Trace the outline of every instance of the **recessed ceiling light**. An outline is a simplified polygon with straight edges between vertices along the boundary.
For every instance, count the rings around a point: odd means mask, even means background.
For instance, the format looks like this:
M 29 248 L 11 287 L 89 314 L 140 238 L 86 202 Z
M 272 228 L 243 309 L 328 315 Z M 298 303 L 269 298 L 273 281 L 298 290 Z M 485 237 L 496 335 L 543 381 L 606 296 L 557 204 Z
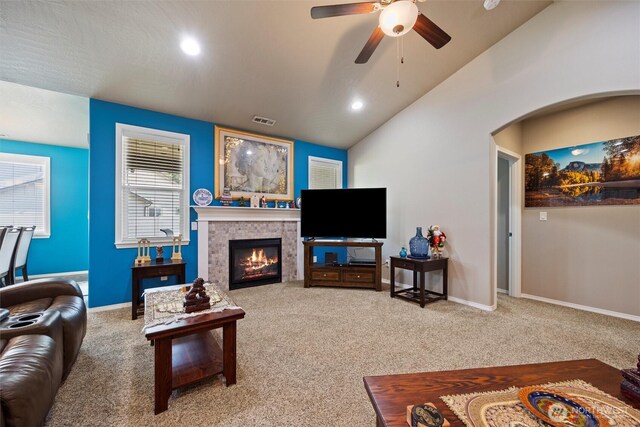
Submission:
M 486 10 L 491 10 L 498 6 L 498 5 L 500 2 L 500 0 L 485 0 L 483 5 Z
M 197 40 L 191 37 L 185 37 L 181 42 L 180 46 L 184 53 L 191 56 L 195 56 L 200 54 L 201 50 L 200 46 Z
M 351 106 L 352 110 L 357 111 L 363 108 L 364 105 L 363 102 L 358 100 L 359 101 L 354 101 Z

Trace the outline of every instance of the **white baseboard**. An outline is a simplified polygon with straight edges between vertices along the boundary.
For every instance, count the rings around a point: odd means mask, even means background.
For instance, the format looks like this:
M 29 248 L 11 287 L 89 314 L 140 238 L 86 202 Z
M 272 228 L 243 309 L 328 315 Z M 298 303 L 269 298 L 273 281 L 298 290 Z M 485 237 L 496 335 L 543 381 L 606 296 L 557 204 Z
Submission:
M 461 304 L 466 305 L 485 311 L 495 311 L 497 307 L 496 303 L 492 306 L 485 305 L 455 297 L 448 295 L 447 300 L 453 302 Z M 396 281 L 396 286 L 401 286 L 410 287 L 414 285 L 405 284 Z M 390 284 L 389 279 L 382 279 L 382 283 Z
M 491 306 L 478 303 L 471 301 L 466 300 L 456 297 L 448 295 L 448 300 L 454 302 L 466 305 L 485 311 L 495 311 L 497 307 L 497 303 Z
M 123 303 L 110 305 L 91 308 L 88 309 L 88 312 L 98 312 L 114 310 L 124 308 L 131 307 L 131 303 L 130 302 L 128 303 Z
M 75 275 L 88 274 L 87 270 L 83 271 L 75 271 L 69 272 L 51 273 L 45 274 L 31 275 L 30 273 L 29 278 L 32 279 L 44 278 L 53 277 L 60 277 L 71 276 Z
M 522 293 L 520 297 L 535 300 L 543 302 L 567 307 L 590 312 L 621 318 L 638 322 L 640 322 L 640 316 L 617 312 L 609 310 L 592 307 L 548 298 L 534 295 L 526 294 Z
M 505 289 L 497 288 L 496 288 L 498 293 L 507 294 L 509 294 L 509 291 Z

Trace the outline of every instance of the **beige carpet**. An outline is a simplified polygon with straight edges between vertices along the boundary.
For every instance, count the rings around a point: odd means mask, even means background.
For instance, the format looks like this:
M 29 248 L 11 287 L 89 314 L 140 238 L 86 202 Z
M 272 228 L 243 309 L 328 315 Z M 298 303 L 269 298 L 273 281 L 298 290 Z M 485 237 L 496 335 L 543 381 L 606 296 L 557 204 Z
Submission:
M 234 291 L 230 295 L 248 314 L 238 325 L 238 384 L 227 389 L 218 378 L 173 394 L 167 412 L 153 416 L 153 351 L 141 332 L 142 320 L 131 321 L 129 309 L 90 313 L 89 328 L 78 359 L 69 377 L 60 390 L 48 420 L 50 426 L 335 426 L 374 426 L 375 417 L 362 382 L 362 376 L 587 358 L 594 357 L 619 368 L 633 366 L 640 348 L 640 327 L 638 323 L 546 304 L 500 296 L 498 311 L 489 313 L 451 302 L 438 302 L 421 309 L 417 304 L 390 298 L 387 292 L 351 289 L 318 288 L 304 289 L 300 281 Z

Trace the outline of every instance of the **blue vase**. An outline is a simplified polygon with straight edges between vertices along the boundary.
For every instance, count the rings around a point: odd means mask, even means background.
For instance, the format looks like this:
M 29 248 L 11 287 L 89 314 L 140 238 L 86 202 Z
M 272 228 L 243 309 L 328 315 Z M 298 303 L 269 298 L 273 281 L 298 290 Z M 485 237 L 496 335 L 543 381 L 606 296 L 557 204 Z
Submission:
M 428 258 L 428 250 L 429 244 L 428 239 L 423 236 L 422 231 L 422 227 L 417 227 L 415 236 L 411 238 L 409 243 L 410 249 L 410 257 L 415 258 L 421 258 L 425 259 Z
M 407 251 L 405 247 L 402 247 L 399 253 L 399 256 L 402 257 L 402 258 L 407 257 Z

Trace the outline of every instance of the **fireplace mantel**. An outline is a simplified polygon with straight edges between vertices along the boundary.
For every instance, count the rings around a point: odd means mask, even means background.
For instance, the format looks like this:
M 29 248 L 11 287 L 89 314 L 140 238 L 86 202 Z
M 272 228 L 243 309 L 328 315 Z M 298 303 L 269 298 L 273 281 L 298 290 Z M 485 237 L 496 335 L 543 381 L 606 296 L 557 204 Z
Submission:
M 228 227 L 235 228 L 234 223 L 249 223 L 253 222 L 264 223 L 268 229 L 267 224 L 276 222 L 287 223 L 295 222 L 297 231 L 295 255 L 296 260 L 293 275 L 287 279 L 302 279 L 303 275 L 302 258 L 303 254 L 302 241 L 300 234 L 300 210 L 289 208 L 259 208 L 215 206 L 190 206 L 197 212 L 198 230 L 198 277 L 208 278 L 210 273 L 210 251 L 215 249 L 209 245 L 225 245 L 229 242 L 210 242 L 210 227 Z M 226 268 L 216 262 L 215 268 Z
M 300 221 L 300 210 L 289 208 L 261 208 L 239 207 L 211 206 L 191 206 L 198 213 L 198 222 L 207 221 L 205 222 L 214 221 Z

